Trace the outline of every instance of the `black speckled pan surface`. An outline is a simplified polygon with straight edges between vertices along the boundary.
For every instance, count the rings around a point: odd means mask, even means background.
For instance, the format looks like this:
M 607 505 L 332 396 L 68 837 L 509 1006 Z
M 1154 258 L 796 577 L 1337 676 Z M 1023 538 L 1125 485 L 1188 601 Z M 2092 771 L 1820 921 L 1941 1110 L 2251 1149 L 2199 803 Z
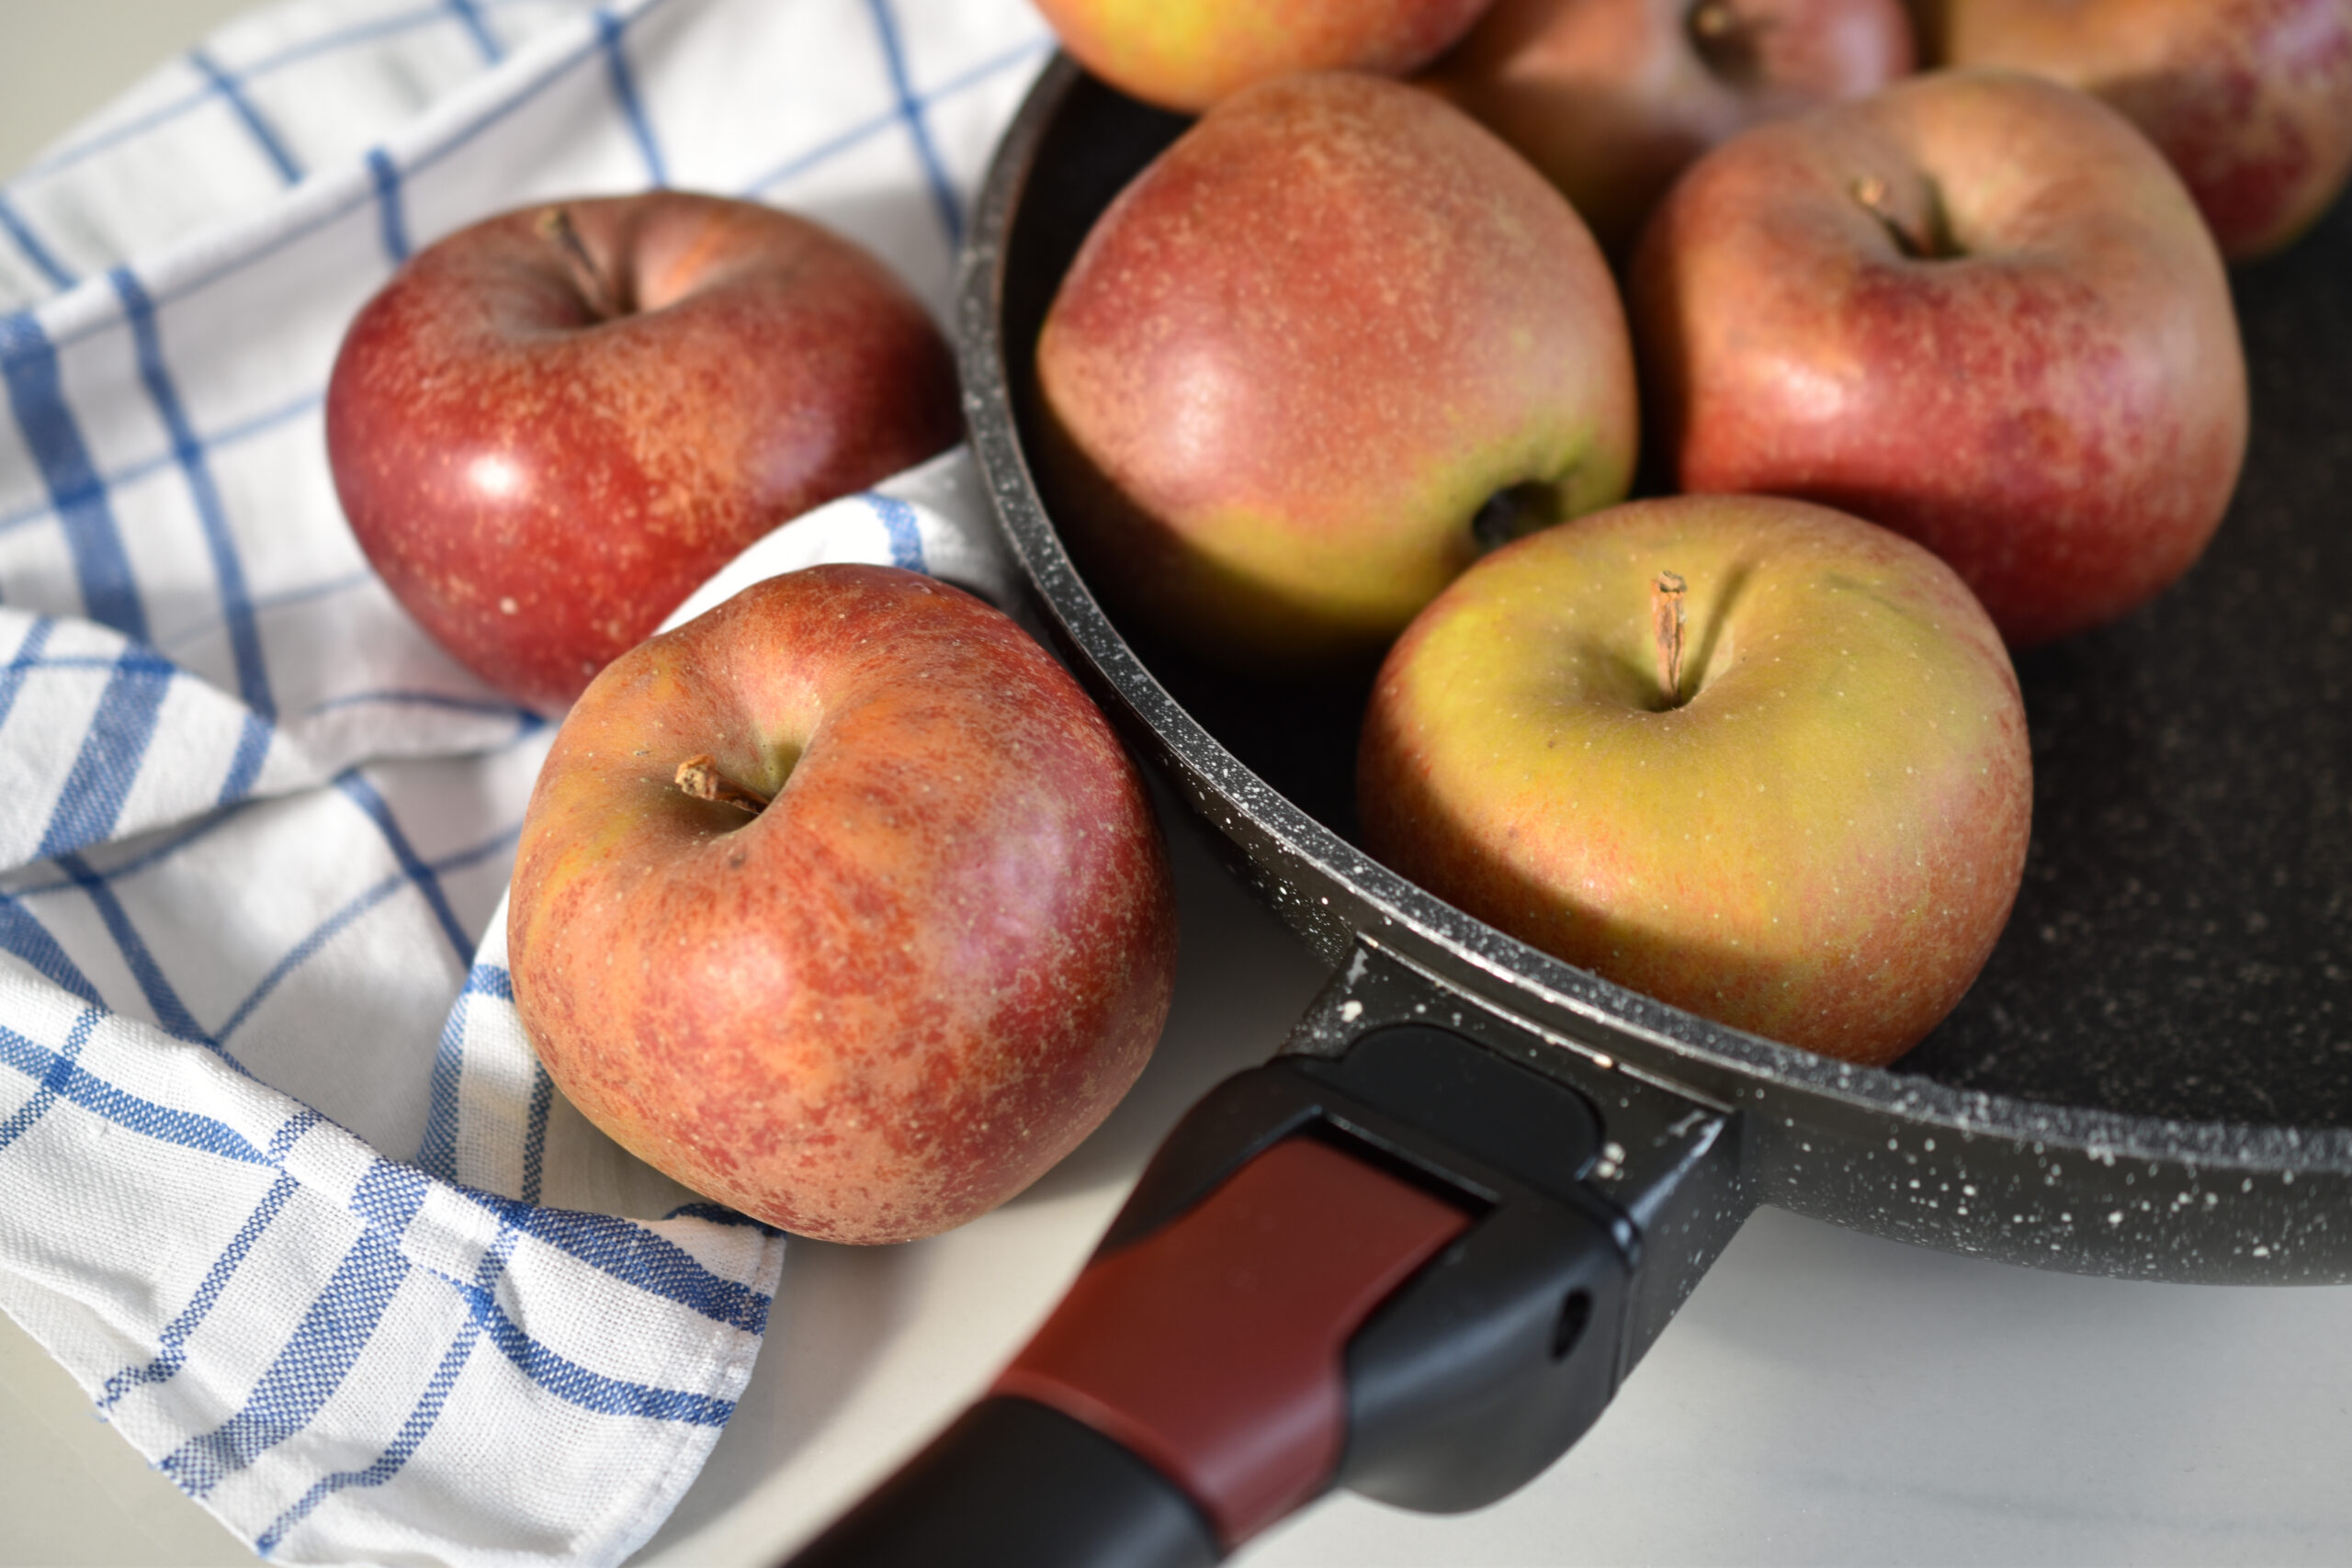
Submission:
M 969 244 L 958 326 L 976 448 L 994 502 L 1047 615 L 1096 692 L 1236 853 L 1236 863 L 1292 924 L 1334 960 L 1368 941 L 1573 1049 L 1604 1055 L 1742 1112 L 1742 1161 L 1754 1198 L 1894 1237 L 2042 1266 L 2150 1278 L 2281 1282 L 2352 1280 L 2352 201 L 2282 256 L 2239 272 L 2234 286 L 2253 376 L 2254 438 L 2236 503 L 2204 560 L 2174 590 L 2123 622 L 2019 660 L 2037 764 L 2035 834 L 2022 893 L 2000 947 L 1960 1010 L 1894 1070 L 1852 1069 L 1710 1024 L 1569 968 L 1464 916 L 1363 857 L 1351 844 L 1351 771 L 1363 683 L 1287 692 L 1213 677 L 1122 633 L 1071 569 L 1023 455 L 1022 415 L 1035 332 L 1058 276 L 1096 211 L 1183 123 L 1121 98 L 1059 62 L 1045 76 L 1000 150 Z

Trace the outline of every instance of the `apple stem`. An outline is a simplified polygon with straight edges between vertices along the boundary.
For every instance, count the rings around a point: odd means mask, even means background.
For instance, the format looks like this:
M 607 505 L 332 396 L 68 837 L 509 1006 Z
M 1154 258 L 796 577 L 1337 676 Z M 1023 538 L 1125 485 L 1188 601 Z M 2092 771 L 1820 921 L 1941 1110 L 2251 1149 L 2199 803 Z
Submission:
M 1908 259 L 1943 259 L 1961 254 L 1944 234 L 1931 189 L 1929 196 L 1931 212 L 1924 233 L 1905 224 L 1889 206 L 1890 190 L 1885 180 L 1875 175 L 1862 175 L 1854 181 L 1851 189 L 1855 200 L 1880 221 L 1895 243 L 1899 252 Z
M 1733 0 L 1701 0 L 1688 14 L 1685 24 L 1692 45 L 1708 68 L 1736 82 L 1754 79 L 1759 68 L 1757 33 L 1770 22 L 1743 17 Z
M 560 248 L 587 301 L 593 315 L 600 321 L 608 321 L 624 314 L 617 297 L 571 220 L 567 208 L 557 206 L 543 210 L 537 218 L 538 231 Z
M 734 806 L 755 816 L 770 804 L 771 797 L 736 784 L 718 772 L 714 755 L 704 753 L 687 759 L 677 767 L 673 783 L 681 791 L 694 798 Z
M 1679 705 L 1684 637 L 1686 581 L 1674 571 L 1660 571 L 1652 584 L 1651 605 L 1657 672 L 1668 707 Z

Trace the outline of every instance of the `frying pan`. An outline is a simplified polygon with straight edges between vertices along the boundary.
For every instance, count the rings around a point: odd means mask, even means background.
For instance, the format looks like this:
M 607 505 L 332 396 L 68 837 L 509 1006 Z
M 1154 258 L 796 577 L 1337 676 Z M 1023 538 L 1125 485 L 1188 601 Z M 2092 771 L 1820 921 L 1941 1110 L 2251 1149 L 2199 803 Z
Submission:
M 2254 435 L 2240 494 L 2205 560 L 2162 599 L 2116 625 L 2018 659 L 2036 765 L 2035 834 L 2017 908 L 1992 961 L 1955 1014 L 1892 1069 L 1855 1068 L 1713 1024 L 1572 968 L 1467 917 L 1370 859 L 1352 842 L 1351 764 L 1366 682 L 1277 688 L 1210 673 L 1114 621 L 1072 566 L 1024 455 L 1035 335 L 1060 276 L 1097 213 L 1188 122 L 1127 100 L 1061 60 L 1046 71 L 999 149 L 968 243 L 957 323 L 974 446 L 995 508 L 1063 652 L 1129 737 L 1228 844 L 1234 867 L 1336 970 L 1277 1062 L 1219 1089 L 1172 1135 L 1062 1310 L 978 1407 L 798 1561 L 1211 1562 L 1284 1508 L 1335 1483 L 1432 1509 L 1477 1506 L 1540 1468 L 1586 1425 L 1757 1202 L 1904 1241 L 2041 1268 L 2182 1282 L 2313 1283 L 2352 1280 L 2352 521 L 2341 510 L 2352 456 L 2352 203 L 2281 256 L 2233 277 L 2253 379 Z M 1274 1502 L 1240 1496 L 1272 1461 L 1265 1429 L 1306 1420 L 1299 1402 L 1204 1416 L 1202 1390 L 1246 1406 L 1277 1373 L 1222 1370 L 1247 1324 L 1188 1343 L 1194 1317 L 1220 1309 L 1183 1277 L 1261 1269 L 1219 1249 L 1216 1209 L 1255 1201 L 1249 1223 L 1279 1230 L 1282 1196 L 1231 1197 L 1266 1152 L 1306 1134 L 1398 1188 L 1447 1196 L 1471 1217 L 1412 1244 L 1313 1352 L 1340 1363 L 1339 1427 L 1316 1472 Z M 1396 1221 L 1412 1203 L 1367 1179 L 1364 1213 Z M 1087 1386 L 1085 1368 L 1140 1364 L 1143 1387 Z M 1344 1230 L 1351 1199 L 1317 1190 L 1319 1230 Z

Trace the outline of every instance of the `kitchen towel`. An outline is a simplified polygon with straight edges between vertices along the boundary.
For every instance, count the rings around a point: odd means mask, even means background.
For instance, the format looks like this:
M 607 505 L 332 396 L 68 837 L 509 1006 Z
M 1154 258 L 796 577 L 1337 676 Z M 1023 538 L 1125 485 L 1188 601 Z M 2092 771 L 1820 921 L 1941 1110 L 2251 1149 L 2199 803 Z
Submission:
M 0 186 L 0 1306 L 62 1360 L 125 1438 L 265 1556 L 299 1562 L 616 1562 L 650 1535 L 694 1477 L 749 1375 L 784 1263 L 784 1238 L 680 1190 L 610 1145 L 561 1101 L 521 1040 L 503 963 L 502 897 L 522 809 L 550 729 L 484 688 L 423 638 L 368 570 L 340 518 L 323 454 L 320 399 L 344 324 L 407 254 L 475 218 L 535 200 L 671 185 L 768 200 L 823 220 L 884 255 L 944 319 L 967 200 L 1050 39 L 1021 0 L 294 0 L 225 27 Z M 1006 566 L 958 453 L 780 529 L 729 581 L 821 558 L 896 560 L 1001 596 Z

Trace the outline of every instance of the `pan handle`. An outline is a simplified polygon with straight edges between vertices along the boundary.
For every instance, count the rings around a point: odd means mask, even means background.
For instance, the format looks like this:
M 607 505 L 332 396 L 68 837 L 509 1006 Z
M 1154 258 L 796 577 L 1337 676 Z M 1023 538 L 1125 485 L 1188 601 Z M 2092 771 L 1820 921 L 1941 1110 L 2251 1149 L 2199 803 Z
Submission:
M 1219 1085 L 1170 1134 L 1069 1293 L 981 1401 L 882 1487 L 791 1560 L 794 1568 L 1023 1563 L 1041 1568 L 1210 1563 L 1334 1485 L 1427 1511 L 1462 1511 L 1498 1498 L 1544 1469 L 1597 1418 L 1641 1347 L 1645 1224 L 1676 1213 L 1675 1188 L 1736 1188 L 1727 1115 L 1611 1072 L 1588 1089 L 1511 1059 L 1491 1041 L 1419 1022 L 1385 1022 L 1322 1055 L 1289 1054 Z M 1615 1188 L 1634 1128 L 1667 1156 L 1648 1162 L 1656 1190 Z

